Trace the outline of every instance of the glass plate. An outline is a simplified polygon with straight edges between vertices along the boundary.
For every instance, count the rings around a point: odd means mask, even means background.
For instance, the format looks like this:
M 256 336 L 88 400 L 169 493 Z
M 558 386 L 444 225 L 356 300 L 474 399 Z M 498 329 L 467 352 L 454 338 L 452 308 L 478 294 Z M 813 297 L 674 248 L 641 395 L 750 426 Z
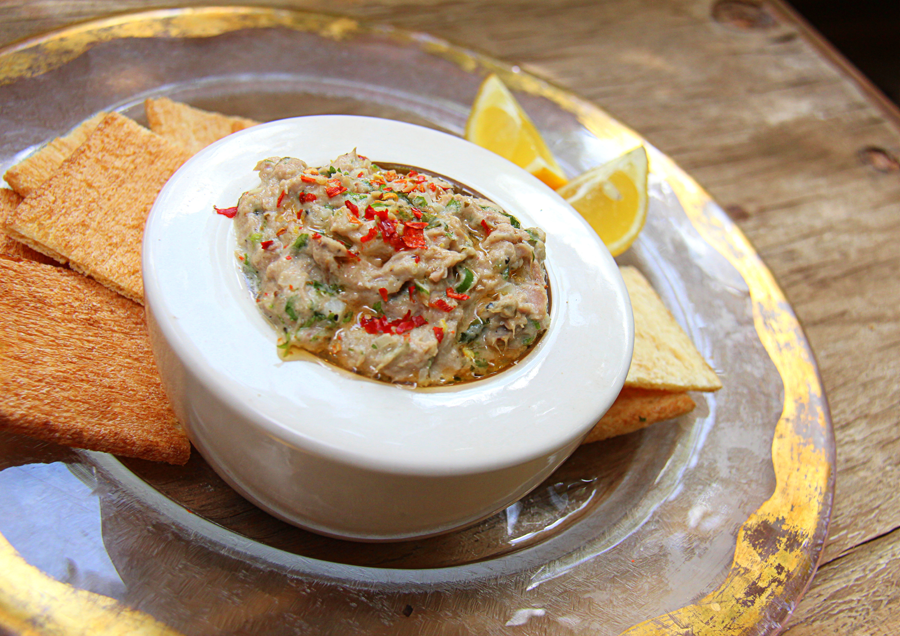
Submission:
M 157 620 L 184 634 L 231 633 L 518 634 L 772 633 L 786 621 L 814 574 L 827 531 L 833 488 L 834 442 L 827 406 L 809 346 L 781 292 L 742 234 L 703 190 L 666 157 L 647 144 L 651 161 L 650 206 L 646 229 L 620 261 L 643 271 L 725 385 L 717 394 L 697 394 L 693 414 L 636 433 L 583 447 L 531 495 L 476 526 L 440 537 L 403 543 L 359 544 L 329 539 L 299 530 L 266 515 L 232 492 L 196 454 L 181 468 L 46 445 L 10 434 L 0 434 L 0 535 L 0 584 L 19 553 L 34 568 L 24 587 L 48 599 L 33 619 L 51 621 L 65 609 L 116 623 L 125 615 Z M 510 66 L 426 35 L 308 13 L 231 7 L 148 12 L 88 23 L 21 43 L 0 53 L 0 165 L 5 168 L 99 110 L 116 109 L 144 123 L 142 100 L 162 95 L 212 110 L 264 120 L 307 114 L 348 113 L 394 118 L 461 134 L 478 85 L 488 72 L 496 72 L 514 91 L 570 177 L 641 144 L 642 138 L 579 97 Z M 0 609 L 1 620 L 33 607 L 22 600 Z M 65 594 L 71 587 L 86 591 L 74 600 Z

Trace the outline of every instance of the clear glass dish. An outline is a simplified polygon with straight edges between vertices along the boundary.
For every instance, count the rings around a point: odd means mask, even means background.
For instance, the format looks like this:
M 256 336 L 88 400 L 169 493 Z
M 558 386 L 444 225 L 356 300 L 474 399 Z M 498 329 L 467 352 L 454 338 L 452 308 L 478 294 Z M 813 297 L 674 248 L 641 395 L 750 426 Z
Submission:
M 694 396 L 699 406 L 690 416 L 605 442 L 584 446 L 539 488 L 500 514 L 462 531 L 421 541 L 381 544 L 350 543 L 310 534 L 269 517 L 230 490 L 196 454 L 183 468 L 54 447 L 3 432 L 0 438 L 0 533 L 27 562 L 58 581 L 114 599 L 184 633 L 641 634 L 677 629 L 683 632 L 760 634 L 778 631 L 813 577 L 826 535 L 833 490 L 834 443 L 828 409 L 811 352 L 793 313 L 754 250 L 718 206 L 668 158 L 647 145 L 651 160 L 650 215 L 640 239 L 618 262 L 638 266 L 723 380 L 721 392 Z M 0 167 L 4 168 L 97 111 L 116 109 L 144 123 L 142 99 L 162 95 L 207 109 L 264 120 L 307 114 L 342 113 L 388 117 L 462 134 L 470 104 L 485 73 L 497 72 L 521 101 L 570 177 L 643 143 L 640 137 L 591 104 L 518 69 L 424 35 L 313 14 L 236 7 L 174 10 L 122 16 L 62 30 L 0 51 Z

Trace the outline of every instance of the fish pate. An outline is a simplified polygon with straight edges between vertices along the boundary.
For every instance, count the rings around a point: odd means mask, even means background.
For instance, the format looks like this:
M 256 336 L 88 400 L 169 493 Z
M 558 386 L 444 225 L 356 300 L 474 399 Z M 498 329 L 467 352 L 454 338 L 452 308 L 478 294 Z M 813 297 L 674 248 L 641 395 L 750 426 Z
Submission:
M 489 200 L 467 194 L 444 179 L 415 170 L 384 169 L 353 151 L 324 166 L 312 167 L 297 158 L 269 158 L 256 165 L 261 184 L 242 195 L 236 207 L 216 211 L 234 217 L 238 244 L 236 255 L 248 279 L 259 310 L 279 333 L 278 348 L 282 358 L 297 357 L 298 352 L 308 352 L 348 370 L 379 380 L 425 387 L 473 380 L 493 374 L 522 359 L 549 325 L 550 298 L 545 267 L 545 234 L 540 228 L 522 228 L 518 220 Z

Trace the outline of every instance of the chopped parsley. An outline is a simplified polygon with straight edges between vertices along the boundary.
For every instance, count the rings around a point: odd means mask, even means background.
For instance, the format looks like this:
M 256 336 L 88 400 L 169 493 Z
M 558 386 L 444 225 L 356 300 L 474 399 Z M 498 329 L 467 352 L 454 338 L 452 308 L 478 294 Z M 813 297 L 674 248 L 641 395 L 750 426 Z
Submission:
M 317 291 L 324 294 L 332 295 L 336 295 L 344 290 L 343 286 L 339 284 L 326 284 L 316 280 L 306 281 L 306 285 L 312 287 Z

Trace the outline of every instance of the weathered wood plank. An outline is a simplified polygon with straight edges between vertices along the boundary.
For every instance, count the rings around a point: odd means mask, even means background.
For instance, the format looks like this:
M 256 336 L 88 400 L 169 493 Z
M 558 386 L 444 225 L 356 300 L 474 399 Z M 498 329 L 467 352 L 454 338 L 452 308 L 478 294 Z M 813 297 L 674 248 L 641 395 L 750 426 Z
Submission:
M 784 632 L 785 636 L 821 636 L 825 634 L 864 636 L 892 636 L 900 632 L 900 619 L 895 610 L 900 600 L 900 570 L 896 565 L 900 557 L 900 542 L 895 532 L 857 547 L 844 556 L 821 567 L 811 588 Z
M 723 17 L 722 6 L 709 0 L 610 0 L 604 3 L 460 0 L 356 2 L 355 0 L 293 2 L 306 9 L 345 14 L 427 32 L 508 60 L 585 96 L 637 130 L 686 169 L 730 211 L 779 280 L 805 328 L 816 353 L 833 414 L 838 444 L 837 490 L 831 537 L 823 568 L 791 623 L 790 634 L 854 633 L 865 634 L 898 633 L 898 620 L 891 616 L 900 569 L 899 501 L 893 495 L 900 485 L 896 428 L 900 391 L 900 174 L 888 157 L 900 154 L 900 131 L 835 59 L 807 40 L 808 32 L 776 10 L 745 19 Z M 114 11 L 187 3 L 36 1 L 16 0 L 0 4 L 0 43 Z M 866 152 L 873 146 L 888 154 Z

